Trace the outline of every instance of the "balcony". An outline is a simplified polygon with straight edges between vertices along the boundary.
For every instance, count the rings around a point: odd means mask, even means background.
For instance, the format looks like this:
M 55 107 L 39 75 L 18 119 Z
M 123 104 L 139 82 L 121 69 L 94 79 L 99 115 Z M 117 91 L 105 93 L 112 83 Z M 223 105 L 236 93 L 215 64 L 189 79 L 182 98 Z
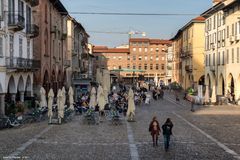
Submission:
M 18 31 L 23 30 L 25 27 L 25 18 L 18 13 L 9 13 L 8 18 L 9 18 L 8 20 L 8 24 L 9 30 Z
M 190 72 L 192 72 L 192 67 L 193 69 L 192 65 L 186 65 L 185 67 L 185 71 Z
M 24 71 L 28 71 L 31 70 L 29 71 L 40 69 L 41 64 L 40 61 L 41 60 L 25 59 L 27 58 L 16 57 L 10 58 L 12 57 L 6 57 L 6 68 L 12 70 Z
M 31 38 L 34 38 L 38 36 L 39 34 L 39 27 L 35 24 L 27 24 L 26 31 L 27 36 Z
M 64 66 L 66 67 L 70 67 L 71 65 L 71 60 L 64 60 Z

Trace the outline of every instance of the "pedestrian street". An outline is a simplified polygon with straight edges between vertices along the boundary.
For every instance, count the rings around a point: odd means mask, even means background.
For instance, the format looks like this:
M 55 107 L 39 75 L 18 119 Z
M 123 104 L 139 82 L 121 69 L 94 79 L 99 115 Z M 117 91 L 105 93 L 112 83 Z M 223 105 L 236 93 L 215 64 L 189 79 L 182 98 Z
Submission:
M 37 123 L 28 124 L 18 128 L 6 129 L 0 131 L 0 140 L 1 144 L 0 155 L 1 159 L 17 158 L 39 160 L 44 159 L 53 160 L 57 159 L 66 160 L 72 159 L 73 160 L 129 160 L 170 160 L 174 159 L 179 160 L 193 159 L 210 160 L 224 160 L 239 159 L 240 155 L 240 141 L 239 137 L 240 129 L 240 108 L 236 106 L 195 106 L 195 112 L 190 112 L 190 103 L 186 102 L 181 99 L 179 103 L 174 101 L 172 93 L 166 93 L 163 100 L 151 101 L 150 105 L 146 105 L 136 106 L 136 113 L 135 122 L 129 122 L 125 119 L 118 125 L 113 124 L 102 117 L 100 124 L 96 125 L 83 123 L 83 115 L 75 115 L 72 121 L 58 125 L 48 125 L 48 121 L 44 121 Z M 161 127 L 167 118 L 171 118 L 173 123 L 173 134 L 171 138 L 169 151 L 165 152 L 163 145 L 163 137 L 161 132 L 159 138 L 159 146 L 153 147 L 150 133 L 148 131 L 149 123 L 155 115 Z M 227 108 L 229 112 L 224 112 Z

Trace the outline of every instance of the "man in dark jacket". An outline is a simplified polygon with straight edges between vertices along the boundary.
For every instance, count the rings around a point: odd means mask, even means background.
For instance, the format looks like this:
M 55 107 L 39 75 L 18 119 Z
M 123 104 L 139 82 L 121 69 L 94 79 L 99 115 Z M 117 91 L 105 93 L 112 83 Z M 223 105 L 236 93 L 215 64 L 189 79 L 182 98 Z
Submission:
M 170 137 L 172 134 L 173 123 L 172 122 L 170 118 L 167 118 L 166 122 L 162 125 L 163 134 L 164 138 L 164 147 L 166 152 L 167 152 L 169 147 Z

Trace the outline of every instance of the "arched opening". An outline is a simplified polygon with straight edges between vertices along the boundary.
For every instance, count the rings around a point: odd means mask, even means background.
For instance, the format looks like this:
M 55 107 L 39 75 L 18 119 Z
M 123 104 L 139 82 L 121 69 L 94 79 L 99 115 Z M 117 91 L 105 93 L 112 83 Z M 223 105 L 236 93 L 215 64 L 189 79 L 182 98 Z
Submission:
M 51 77 L 51 84 L 53 91 L 56 96 L 57 92 L 57 84 L 55 71 L 53 69 Z
M 235 88 L 234 79 L 231 73 L 228 75 L 228 92 L 229 90 L 230 94 L 233 94 L 235 90 L 234 91 Z
M 43 87 L 46 91 L 47 92 L 48 92 L 50 88 L 49 75 L 47 69 L 44 73 L 43 82 Z
M 31 95 L 32 88 L 32 84 L 30 76 L 28 75 L 26 82 L 25 89 L 25 97 L 30 97 Z
M 225 86 L 224 83 L 225 85 L 223 75 L 221 74 L 218 80 L 218 94 L 221 95 L 225 95 Z
M 15 99 L 16 89 L 15 80 L 13 76 L 12 75 L 9 79 L 7 90 L 7 93 L 5 97 L 5 101 L 8 103 L 12 102 L 13 100 L 15 103 Z
M 239 74 L 237 81 L 237 87 L 236 85 L 237 91 L 236 96 L 236 100 L 239 100 L 240 98 L 240 76 Z
M 198 83 L 198 85 L 205 85 L 205 76 L 203 75 L 199 78 Z
M 23 103 L 24 99 L 24 92 L 25 90 L 24 85 L 24 81 L 22 76 L 21 75 L 18 81 L 17 92 L 16 97 L 16 101 L 22 101 Z
M 60 69 L 58 72 L 57 82 L 58 80 L 58 88 L 60 88 L 61 89 L 63 85 L 62 84 L 62 77 Z

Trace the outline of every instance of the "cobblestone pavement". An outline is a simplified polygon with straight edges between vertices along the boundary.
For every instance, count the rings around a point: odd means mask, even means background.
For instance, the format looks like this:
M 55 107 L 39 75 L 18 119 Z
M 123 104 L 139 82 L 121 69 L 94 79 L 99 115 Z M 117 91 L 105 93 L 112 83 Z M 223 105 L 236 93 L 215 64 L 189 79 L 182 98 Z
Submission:
M 161 160 L 170 160 L 174 159 L 179 160 L 223 160 L 240 159 L 240 140 L 239 136 L 240 130 L 240 106 L 195 106 L 196 112 L 190 112 L 190 104 L 185 101 L 175 102 L 174 97 L 170 93 L 166 93 L 164 100 L 152 101 L 150 105 L 145 105 L 137 106 L 136 115 L 136 122 L 128 122 L 123 120 L 121 125 L 114 125 L 105 120 L 98 125 L 92 125 L 84 124 L 82 116 L 76 115 L 72 121 L 61 125 L 53 125 L 49 126 L 46 121 L 39 123 L 26 125 L 19 128 L 8 129 L 0 131 L 0 159 L 16 158 L 21 157 L 26 159 L 41 160 L 110 160 Z M 148 126 L 153 116 L 157 116 L 160 124 L 163 124 L 166 118 L 170 117 L 174 123 L 173 134 L 171 141 L 169 152 L 165 152 L 163 148 L 163 139 L 162 134 L 159 138 L 159 147 L 152 147 L 151 138 L 148 130 Z

